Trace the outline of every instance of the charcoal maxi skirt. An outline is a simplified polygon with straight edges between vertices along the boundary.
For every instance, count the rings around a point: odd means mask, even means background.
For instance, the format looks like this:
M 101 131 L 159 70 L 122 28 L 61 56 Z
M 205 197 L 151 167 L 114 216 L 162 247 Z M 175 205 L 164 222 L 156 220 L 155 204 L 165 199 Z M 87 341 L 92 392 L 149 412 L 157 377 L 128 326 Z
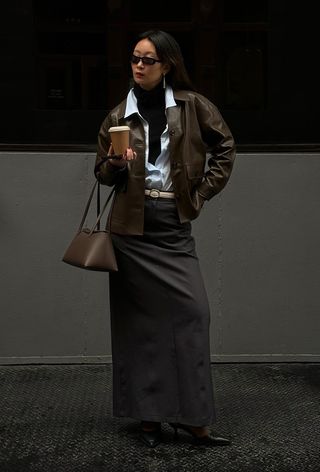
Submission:
M 209 331 L 210 315 L 207 297 L 199 267 L 190 223 L 180 224 L 174 199 L 155 199 L 145 197 L 145 226 L 143 236 L 125 236 L 112 234 L 120 272 L 110 274 L 110 299 L 113 369 L 113 415 L 119 417 L 130 417 L 138 420 L 162 422 L 178 422 L 195 426 L 211 425 L 215 419 L 213 388 L 210 367 Z

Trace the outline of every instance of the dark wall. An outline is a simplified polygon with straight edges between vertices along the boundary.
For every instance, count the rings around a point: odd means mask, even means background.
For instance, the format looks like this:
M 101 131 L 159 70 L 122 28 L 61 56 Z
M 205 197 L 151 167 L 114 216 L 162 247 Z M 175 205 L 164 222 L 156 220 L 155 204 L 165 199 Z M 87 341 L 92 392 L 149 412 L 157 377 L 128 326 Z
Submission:
M 230 0 L 218 0 L 210 2 L 189 2 L 186 11 L 193 15 L 193 22 L 188 21 L 188 15 L 180 19 L 174 17 L 166 24 L 181 43 L 191 73 L 201 92 L 217 103 L 231 128 L 238 144 L 251 144 L 260 143 L 275 144 L 318 143 L 319 74 L 316 69 L 317 49 L 315 4 L 304 8 L 297 2 L 264 1 L 266 6 L 263 21 L 258 17 L 250 19 L 250 0 L 241 1 L 243 8 L 238 11 Z M 128 66 L 129 40 L 141 28 L 153 25 L 151 15 L 147 23 L 139 23 L 135 9 L 131 9 L 131 1 L 114 3 L 127 6 L 106 13 L 107 23 L 102 22 L 98 29 L 101 38 L 105 36 L 107 47 L 97 35 L 97 62 L 92 90 L 96 89 L 96 97 L 90 99 L 86 95 L 82 104 L 76 99 L 65 107 L 49 108 L 41 97 L 47 94 L 42 91 L 43 57 L 39 43 L 39 27 L 35 13 L 36 2 L 29 0 L 3 0 L 2 5 L 1 43 L 3 48 L 0 96 L 1 102 L 1 116 L 0 141 L 4 143 L 94 143 L 100 124 L 108 109 L 126 95 L 130 70 Z M 255 43 L 263 56 L 261 70 L 255 69 L 244 59 L 227 74 L 226 70 L 230 65 L 230 51 L 237 40 L 247 41 L 252 53 Z M 79 92 L 75 81 L 69 87 L 74 98 Z M 228 96 L 226 91 L 233 77 L 235 90 Z M 246 25 L 243 16 L 246 7 L 250 22 Z M 43 0 L 40 5 L 49 5 L 48 0 Z M 204 7 L 209 8 L 205 16 Z M 243 94 L 237 98 L 237 93 Z
M 300 2 L 279 2 L 275 0 L 268 2 L 268 15 L 269 19 L 267 45 L 268 50 L 266 68 L 266 104 L 264 108 L 253 110 L 238 110 L 226 109 L 225 114 L 238 141 L 246 143 L 319 143 L 320 138 L 318 128 L 318 112 L 320 103 L 318 89 L 320 77 L 316 64 L 316 58 L 318 54 L 318 44 L 315 5 L 308 4 L 308 8 L 303 8 Z
M 34 134 L 35 90 L 35 63 L 33 33 L 33 25 L 32 0 L 5 0 L 1 6 L 1 43 L 2 47 L 1 54 L 0 93 L 1 109 L 1 141 L 18 142 L 29 141 Z

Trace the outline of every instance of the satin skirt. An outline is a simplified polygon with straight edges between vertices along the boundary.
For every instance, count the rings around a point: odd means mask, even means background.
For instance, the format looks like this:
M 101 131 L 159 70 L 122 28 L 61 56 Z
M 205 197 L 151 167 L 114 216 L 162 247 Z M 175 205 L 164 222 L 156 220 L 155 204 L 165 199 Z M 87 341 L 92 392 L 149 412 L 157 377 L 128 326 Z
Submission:
M 209 307 L 189 222 L 181 225 L 178 216 L 175 201 L 170 199 L 153 199 L 145 197 L 144 236 L 132 236 L 112 235 L 120 272 L 110 274 L 110 303 L 113 365 L 113 415 L 119 417 L 128 417 L 144 421 L 177 422 L 195 426 L 211 425 L 215 420 L 215 413 L 210 362 L 209 330 L 210 318 Z

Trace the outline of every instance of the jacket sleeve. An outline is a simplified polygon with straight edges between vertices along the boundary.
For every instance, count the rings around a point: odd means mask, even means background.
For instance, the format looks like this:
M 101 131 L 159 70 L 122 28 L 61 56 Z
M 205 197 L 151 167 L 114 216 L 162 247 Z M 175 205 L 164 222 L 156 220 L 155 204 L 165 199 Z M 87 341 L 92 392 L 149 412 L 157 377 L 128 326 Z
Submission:
M 197 189 L 198 193 L 203 199 L 208 200 L 221 191 L 225 186 L 231 174 L 236 153 L 235 143 L 232 135 L 228 127 L 217 108 L 208 100 L 201 96 L 199 96 L 197 106 L 197 116 L 203 139 L 207 146 L 207 155 L 209 155 L 208 164 L 208 170 L 205 172 L 203 180 Z
M 127 173 L 126 167 L 122 168 L 114 166 L 107 160 L 108 152 L 111 142 L 110 136 L 108 132 L 109 127 L 114 126 L 111 113 L 109 114 L 103 122 L 101 126 L 98 134 L 97 151 L 95 163 L 94 173 L 98 181 L 102 184 L 110 186 L 117 185 L 123 182 L 126 177 Z

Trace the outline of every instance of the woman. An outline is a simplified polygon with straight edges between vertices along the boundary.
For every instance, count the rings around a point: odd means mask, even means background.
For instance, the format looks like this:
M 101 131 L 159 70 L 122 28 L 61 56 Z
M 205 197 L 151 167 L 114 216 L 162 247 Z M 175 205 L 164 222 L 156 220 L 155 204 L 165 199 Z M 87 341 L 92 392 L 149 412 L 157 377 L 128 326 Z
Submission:
M 211 434 L 209 428 L 215 419 L 213 392 L 210 369 L 209 332 L 210 317 L 207 298 L 191 233 L 191 221 L 198 216 L 204 203 L 223 189 L 230 175 L 235 154 L 234 142 L 231 133 L 215 106 L 200 94 L 194 92 L 185 68 L 179 46 L 172 36 L 162 31 L 149 31 L 142 34 L 134 48 L 131 61 L 134 84 L 126 99 L 111 111 L 103 123 L 99 133 L 95 173 L 100 183 L 116 187 L 112 211 L 109 217 L 120 272 L 110 274 L 110 297 L 113 367 L 113 410 L 115 416 L 140 419 L 140 436 L 146 445 L 154 448 L 161 440 L 161 423 L 168 422 L 175 430 L 182 429 L 191 434 L 197 444 L 214 445 L 227 445 L 229 440 Z M 128 125 L 130 129 L 130 147 L 123 156 L 115 156 L 108 131 L 110 126 Z M 204 170 L 208 156 L 208 170 Z

